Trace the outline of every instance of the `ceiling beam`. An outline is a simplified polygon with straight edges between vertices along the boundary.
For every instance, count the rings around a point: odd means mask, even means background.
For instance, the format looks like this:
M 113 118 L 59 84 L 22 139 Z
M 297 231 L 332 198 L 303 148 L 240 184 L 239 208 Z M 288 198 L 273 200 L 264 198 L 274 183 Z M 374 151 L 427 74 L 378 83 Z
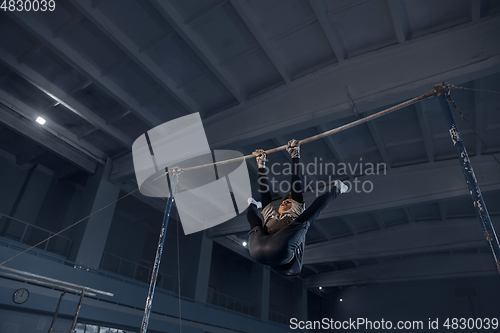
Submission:
M 227 2 L 229 0 L 218 0 L 213 2 L 212 2 L 201 8 L 192 14 L 184 20 L 184 24 L 190 24 L 217 8 L 218 8 Z
M 323 0 L 309 0 L 310 5 L 311 5 L 318 20 L 322 28 L 339 63 L 344 61 L 347 57 L 347 52 L 342 42 L 340 35 L 335 27 L 331 21 L 331 19 L 327 12 L 328 10 L 326 4 Z
M 375 265 L 353 269 L 336 271 L 336 272 L 323 273 L 305 278 L 306 288 L 332 287 L 406 281 L 459 278 L 491 275 L 495 275 L 496 271 L 490 253 L 464 253 L 451 255 L 446 254 L 412 258 L 404 258 L 401 260 L 383 263 Z
M 83 19 L 83 15 L 79 13 L 80 14 L 75 15 L 71 17 L 64 23 L 57 28 L 52 32 L 52 37 L 54 38 L 58 38 L 63 32 Z
M 391 169 L 392 164 L 389 160 L 388 156 L 386 152 L 386 147 L 389 145 L 384 144 L 381 135 L 376 127 L 374 122 L 366 122 L 367 126 L 374 142 L 376 147 L 380 154 L 384 163 L 384 169 Z M 349 101 L 353 110 L 354 114 L 359 118 L 363 118 L 363 115 L 358 116 L 357 110 L 348 90 L 347 87 L 345 87 Z M 406 144 L 405 142 L 400 144 Z
M 231 145 L 245 146 L 282 135 L 352 115 L 351 106 L 345 97 L 345 85 L 351 86 L 352 93 L 359 97 L 356 101 L 357 108 L 362 112 L 409 99 L 430 90 L 435 83 L 451 79 L 455 82 L 463 82 L 500 72 L 500 44 L 496 42 L 496 29 L 500 24 L 500 17 L 494 17 L 469 26 L 449 29 L 444 32 L 418 38 L 413 42 L 390 48 L 373 52 L 365 56 L 346 60 L 341 66 L 334 66 L 293 81 L 289 84 L 263 95 L 203 120 L 208 140 L 212 149 L 227 148 Z M 120 168 L 120 176 L 133 175 L 133 167 L 127 170 Z M 428 66 L 413 66 L 416 58 Z M 472 46 L 463 50 L 454 48 L 467 43 Z M 477 56 L 474 45 L 483 50 L 480 57 Z M 129 153 L 124 159 L 128 158 L 132 167 L 132 157 Z M 255 119 L 266 119 L 265 123 L 255 121 Z M 435 54 L 442 55 L 436 59 Z
M 345 97 L 345 86 L 351 87 L 351 95 L 360 97 L 355 101 L 357 108 L 361 112 L 409 99 L 432 89 L 433 85 L 444 80 L 453 79 L 453 82 L 462 82 L 477 78 L 489 73 L 500 71 L 500 44 L 496 42 L 498 37 L 497 28 L 500 24 L 500 16 L 479 21 L 472 25 L 464 25 L 418 38 L 411 43 L 405 43 L 395 47 L 383 48 L 360 57 L 349 59 L 337 66 L 330 66 L 320 71 L 293 81 L 266 94 L 255 98 L 242 105 L 236 106 L 205 119 L 207 137 L 212 147 L 216 148 L 245 140 L 252 141 L 265 139 L 288 132 L 315 126 L 321 122 L 330 121 L 344 117 L 350 106 Z M 266 124 L 255 122 L 255 119 L 266 119 Z M 416 59 L 426 66 L 415 66 Z M 481 56 L 477 55 L 476 49 L 482 49 Z M 243 128 L 233 124 L 246 124 Z M 469 45 L 465 50 L 461 45 Z
M 105 0 L 91 0 L 91 7 L 95 9 L 99 7 L 98 6 Z
M 326 144 L 335 158 L 338 162 L 339 163 L 345 163 L 345 156 L 342 155 L 341 149 L 332 136 L 327 136 L 323 138 L 323 139 Z M 331 129 L 326 128 L 324 125 L 320 124 L 315 127 L 315 128 L 318 133 L 319 134 L 327 131 Z M 349 173 L 348 175 L 349 179 L 353 179 L 353 175 Z
M 17 59 L 18 64 L 22 64 L 23 63 L 33 54 L 39 51 L 42 47 L 41 43 L 37 42 L 38 43 L 33 44 L 29 49 L 20 55 Z
M 15 116 L 2 105 L 0 108 L 0 118 L 2 123 L 3 123 L 17 133 L 22 135 L 35 143 L 44 147 L 60 157 L 87 172 L 91 174 L 95 173 L 98 163 L 87 155 L 71 146 L 57 137 L 39 128 L 38 129 L 36 124 L 23 117 Z
M 85 132 L 80 134 L 79 136 L 78 134 L 78 140 L 80 140 L 98 131 L 98 128 L 94 127 L 90 129 Z
M 352 234 L 353 236 L 357 236 L 358 234 L 357 230 L 354 227 L 350 221 L 348 217 L 340 217 L 341 222 L 343 223 Z
M 441 220 L 444 221 L 446 220 L 446 209 L 444 204 L 443 201 L 439 201 L 438 204 Z
M 83 82 L 74 88 L 69 92 L 68 91 L 68 95 L 72 95 L 85 89 L 91 85 L 92 83 L 92 81 L 88 79 L 85 79 Z
M 471 0 L 471 19 L 472 21 L 476 21 L 480 19 L 481 17 L 481 0 Z M 391 2 L 390 0 L 388 1 Z
M 93 9 L 90 3 L 85 0 L 79 0 L 73 3 L 88 18 L 110 39 L 131 58 L 151 77 L 185 108 L 191 113 L 201 111 L 199 107 L 186 92 L 182 91 L 177 88 L 177 83 L 165 73 L 163 69 L 152 60 L 146 54 L 142 53 L 139 47 L 117 27 L 103 14 L 97 9 Z
M 58 172 L 57 174 L 57 178 L 59 181 L 63 181 L 81 172 L 81 170 L 80 169 L 75 167 L 76 168 L 65 168 L 65 169 Z
M 411 32 L 409 24 L 407 12 L 405 3 L 402 1 L 397 1 L 387 0 L 387 4 L 389 8 L 397 38 L 399 43 L 403 43 L 408 40 L 411 36 Z
M 408 223 L 413 224 L 411 223 L 415 223 L 415 221 L 408 207 L 404 207 L 403 209 L 405 216 L 407 219 Z
M 112 127 L 107 125 L 105 121 L 81 103 L 74 98 L 70 96 L 63 90 L 31 68 L 24 64 L 18 64 L 14 56 L 5 51 L 4 49 L 0 48 L 0 58 L 2 62 L 12 70 L 58 103 L 63 105 L 72 112 L 76 114 L 114 139 L 123 146 L 127 148 L 130 148 L 132 144 L 132 140 L 120 131 Z
M 377 213 L 378 212 L 374 212 L 370 214 L 372 218 L 376 223 L 379 228 L 383 230 L 384 229 L 386 229 L 386 227 L 385 225 Z
M 388 157 L 382 138 L 378 130 L 375 125 L 375 122 L 370 121 L 366 123 L 378 150 L 387 169 L 390 169 L 392 166 L 392 164 Z
M 427 107 L 425 101 L 421 101 L 420 103 L 416 103 L 415 106 L 419 123 L 423 138 L 426 152 L 428 160 L 430 163 L 434 162 L 434 148 L 431 131 L 427 117 L 427 112 L 426 114 Z
M 369 181 L 373 183 L 373 191 L 369 193 L 351 191 L 336 198 L 330 206 L 321 214 L 320 219 L 324 219 L 362 213 L 369 213 L 383 209 L 393 209 L 423 203 L 469 196 L 469 191 L 458 161 L 454 160 L 441 161 L 430 164 L 419 164 L 391 169 L 386 175 L 357 177 L 360 182 Z M 500 189 L 500 175 L 496 162 L 488 156 L 481 157 L 471 157 L 471 163 L 474 169 L 483 193 Z M 208 234 L 212 237 L 235 233 L 249 231 L 248 223 L 244 217 L 240 215 L 220 225 L 209 229 Z M 311 203 L 315 197 L 315 193 L 306 193 L 304 196 L 306 203 Z
M 220 65 L 220 59 L 218 59 L 200 38 L 196 32 L 188 25 L 184 23 L 184 19 L 177 11 L 169 1 L 149 0 L 152 4 L 181 37 L 186 43 L 200 58 L 236 99 L 241 103 L 245 102 L 246 97 L 240 83 L 238 83 L 227 69 Z
M 331 233 L 321 224 L 321 221 L 315 221 L 315 222 L 311 224 L 311 227 L 315 229 L 328 241 L 332 239 L 333 237 Z
M 469 195 L 468 188 L 458 161 L 454 159 L 430 164 L 413 165 L 404 167 L 399 167 L 396 172 L 389 172 L 385 175 L 358 177 L 360 182 L 370 181 L 373 185 L 373 190 L 369 193 L 352 191 L 340 196 L 322 213 L 321 218 L 337 217 L 347 215 L 374 211 L 382 209 L 397 208 L 420 203 L 455 198 Z M 498 166 L 494 160 L 485 158 L 470 158 L 482 191 L 491 191 L 500 189 L 500 173 L 498 173 Z M 312 200 L 310 196 L 306 196 L 306 200 Z
M 47 153 L 47 150 L 43 149 L 38 149 L 38 146 L 35 151 L 31 151 L 27 152 L 28 151 L 24 150 L 18 153 L 16 157 L 16 164 L 21 165 L 21 166 L 27 163 L 33 164 L 32 161 L 40 157 L 46 153 Z
M 79 140 L 79 137 L 72 132 L 54 122 L 49 118 L 3 90 L 0 90 L 0 103 L 19 114 L 28 119 L 34 123 L 40 114 L 47 121 L 44 125 L 40 127 L 43 130 L 48 132 L 66 142 L 75 148 L 81 151 L 100 164 L 105 164 L 106 154 L 97 148 L 90 144 Z
M 308 266 L 303 266 L 310 270 L 314 272 L 315 274 L 319 274 L 319 271 L 312 265 L 306 265 Z
M 260 46 L 264 51 L 285 82 L 288 83 L 291 81 L 291 74 L 287 71 L 284 60 L 275 47 L 274 47 L 269 43 L 269 39 L 265 37 L 263 32 L 257 28 L 260 25 L 256 16 L 253 12 L 250 7 L 245 1 L 231 0 L 231 3 L 241 18 L 245 23 L 250 31 L 258 42 L 259 42 Z
M 113 124 L 120 120 L 121 120 L 133 112 L 129 111 L 131 110 L 128 110 L 123 113 L 113 118 L 108 120 L 107 123 L 108 124 Z
M 308 245 L 304 255 L 304 264 L 314 264 L 392 256 L 402 256 L 433 252 L 458 250 L 485 246 L 488 244 L 484 237 L 480 223 L 476 218 L 465 218 L 463 219 L 455 219 L 420 222 L 387 229 L 383 231 L 361 234 L 354 238 L 332 240 Z M 500 222 L 500 217 L 492 217 L 493 223 L 498 226 Z
M 157 44 L 163 40 L 169 38 L 176 33 L 174 30 L 170 30 L 163 33 L 149 41 L 142 45 L 139 49 L 139 53 L 141 53 L 145 52 L 150 49 Z
M 102 74 L 100 70 L 93 65 L 89 60 L 67 44 L 61 39 L 53 37 L 50 29 L 38 20 L 25 13 L 16 13 L 12 17 L 13 20 L 45 45 L 49 47 L 58 55 L 73 67 L 90 79 L 95 84 L 108 93 L 125 107 L 133 111 L 136 116 L 150 126 L 155 126 L 161 123 L 159 119 L 141 106 L 139 102 L 132 97 L 107 76 Z
M 316 22 L 317 18 L 314 16 L 310 16 L 298 22 L 292 26 L 291 25 L 288 29 L 279 32 L 274 35 L 269 37 L 270 42 L 271 41 L 276 41 L 285 37 L 310 25 Z

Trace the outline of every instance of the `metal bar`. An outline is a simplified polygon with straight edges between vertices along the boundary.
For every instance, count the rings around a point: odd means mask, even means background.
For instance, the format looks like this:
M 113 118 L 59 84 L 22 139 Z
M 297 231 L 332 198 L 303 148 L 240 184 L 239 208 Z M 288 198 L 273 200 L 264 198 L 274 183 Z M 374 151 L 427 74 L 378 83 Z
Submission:
M 164 216 L 163 223 L 159 238 L 156 256 L 151 277 L 150 285 L 148 295 L 146 301 L 145 309 L 141 326 L 140 333 L 146 333 L 148 327 L 150 315 L 156 284 L 158 274 L 161 260 L 169 218 L 174 197 L 175 190 L 178 178 L 178 173 L 174 172 L 170 192 L 171 193 Z
M 439 101 L 449 128 L 449 132 L 457 153 L 461 167 L 469 189 L 477 215 L 481 223 L 484 233 L 484 235 L 490 247 L 494 260 L 496 264 L 498 273 L 500 274 L 500 246 L 486 206 L 484 201 L 467 153 L 450 107 L 448 103 L 447 97 L 451 100 L 449 96 L 449 87 L 443 83 L 441 86 L 435 86 L 438 92 L 437 96 Z
M 53 326 L 56 320 L 57 316 L 60 306 L 62 299 L 65 294 L 65 292 L 63 292 L 60 297 L 54 315 L 51 325 L 48 331 L 48 333 L 54 333 L 54 331 Z
M 19 242 L 22 243 L 23 243 L 24 236 L 25 236 L 28 225 L 29 224 L 25 224 L 25 226 L 23 232 L 23 233 Z
M 82 302 L 84 297 L 85 289 L 82 289 L 81 294 L 81 295 L 76 311 L 75 316 L 73 321 L 72 326 L 70 330 L 70 333 L 76 333 L 76 331 L 75 329 L 79 313 L 81 308 Z
M 420 96 L 414 98 L 371 115 L 365 117 L 344 125 L 299 141 L 300 144 L 308 143 L 325 137 L 348 129 L 367 122 L 395 111 L 424 99 L 429 98 L 436 95 L 436 91 L 435 89 Z M 191 167 L 183 168 L 182 171 L 185 171 L 203 168 L 216 165 L 221 165 L 244 160 L 256 157 L 252 154 L 226 160 Z M 285 150 L 287 146 L 283 145 L 278 147 L 267 150 L 264 152 L 267 154 L 273 153 L 278 151 Z
M 42 286 L 61 289 L 67 292 L 79 293 L 80 291 L 79 290 L 51 283 L 34 279 L 28 278 L 15 274 L 8 273 L 0 271 L 0 276 L 3 276 L 21 281 L 33 283 Z M 85 293 L 89 296 L 97 296 L 94 293 L 86 291 Z
M 51 238 L 50 237 L 51 235 L 52 237 L 53 233 L 49 233 L 49 239 L 45 242 L 44 250 L 47 251 L 48 247 L 48 245 L 50 241 Z
M 19 274 L 42 279 L 53 282 L 58 283 L 72 287 L 78 288 L 79 289 L 83 289 L 108 296 L 114 296 L 112 293 L 106 292 L 92 288 L 71 283 L 51 278 L 35 274 L 28 272 L 2 266 L 0 266 L 0 269 L 8 271 Z
M 123 258 L 119 257 L 119 262 L 118 269 L 117 273 L 120 274 L 121 274 L 120 271 L 121 269 L 121 265 L 122 259 Z

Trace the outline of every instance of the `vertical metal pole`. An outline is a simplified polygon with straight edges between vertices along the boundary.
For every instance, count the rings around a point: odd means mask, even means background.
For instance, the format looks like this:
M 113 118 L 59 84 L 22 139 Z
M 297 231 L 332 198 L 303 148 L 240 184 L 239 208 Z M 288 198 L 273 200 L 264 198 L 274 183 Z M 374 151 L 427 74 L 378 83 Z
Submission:
M 28 226 L 26 223 L 25 225 L 22 236 L 21 235 L 20 243 L 23 243 L 23 240 L 26 233 L 26 231 L 28 227 Z
M 500 249 L 499 242 L 492 224 L 484 201 L 466 150 L 464 145 L 449 104 L 447 100 L 448 89 L 443 86 L 436 86 L 434 87 L 443 89 L 438 93 L 438 98 L 448 125 L 450 135 L 456 149 L 462 169 L 464 175 L 470 192 L 477 215 L 481 223 L 484 233 L 484 235 L 490 247 L 494 260 L 496 264 L 498 273 L 500 274 Z
M 84 297 L 85 289 L 82 289 L 81 294 L 81 295 L 77 308 L 75 315 L 70 331 L 70 333 L 76 333 L 76 331 L 75 329 L 77 321 L 81 307 L 82 303 Z
M 51 239 L 50 239 L 46 241 L 45 244 L 44 250 L 47 251 L 48 245 Z M 49 237 L 53 236 L 52 235 L 52 233 L 49 233 Z
M 122 259 L 120 258 L 119 257 L 119 262 L 118 269 L 117 273 L 120 274 L 121 266 Z
M 60 297 L 56 309 L 51 325 L 48 331 L 48 333 L 54 333 L 54 331 L 53 326 L 56 320 L 57 316 L 60 306 L 62 299 L 65 294 L 65 292 L 63 292 Z
M 151 277 L 150 285 L 148 295 L 146 301 L 145 309 L 141 326 L 140 333 L 146 333 L 148 327 L 153 298 L 158 274 L 161 260 L 168 222 L 172 205 L 174 199 L 174 195 L 178 177 L 177 171 L 173 176 L 170 192 L 171 193 L 164 216 L 163 223 L 159 238 L 156 256 Z

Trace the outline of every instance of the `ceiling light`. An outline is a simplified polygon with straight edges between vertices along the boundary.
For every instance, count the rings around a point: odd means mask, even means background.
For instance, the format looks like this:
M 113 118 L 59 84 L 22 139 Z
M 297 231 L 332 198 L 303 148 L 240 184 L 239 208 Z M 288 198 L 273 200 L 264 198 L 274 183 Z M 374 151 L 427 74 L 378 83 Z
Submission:
M 44 125 L 46 121 L 45 119 L 39 116 L 36 120 L 36 122 L 37 122 L 42 125 Z
M 247 242 L 243 242 L 242 244 L 245 248 L 247 246 Z
M 340 299 L 340 302 L 342 302 L 342 299 Z
M 322 290 L 322 287 L 320 285 L 319 290 Z

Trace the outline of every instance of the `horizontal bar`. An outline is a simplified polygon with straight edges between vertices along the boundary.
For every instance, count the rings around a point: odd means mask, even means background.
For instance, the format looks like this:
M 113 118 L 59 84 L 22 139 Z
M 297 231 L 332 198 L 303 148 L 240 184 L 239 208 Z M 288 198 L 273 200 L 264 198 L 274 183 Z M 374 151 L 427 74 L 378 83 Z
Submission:
M 44 279 L 48 281 L 62 284 L 66 285 L 80 289 L 82 289 L 108 296 L 114 296 L 114 294 L 96 289 L 71 283 L 51 278 L 24 271 L 19 270 L 2 266 L 0 266 L 0 269 L 6 270 L 6 271 L 23 275 L 36 278 Z

